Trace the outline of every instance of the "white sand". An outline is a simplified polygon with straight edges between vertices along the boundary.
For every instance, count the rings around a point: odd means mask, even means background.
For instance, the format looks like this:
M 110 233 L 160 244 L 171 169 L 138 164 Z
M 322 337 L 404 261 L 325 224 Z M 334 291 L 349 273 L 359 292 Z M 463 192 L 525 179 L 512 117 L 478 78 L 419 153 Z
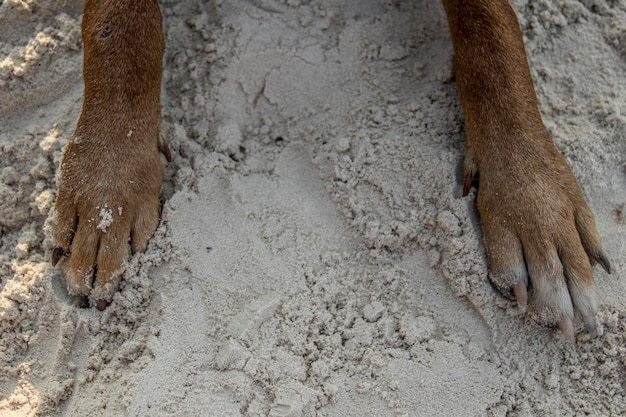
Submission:
M 471 196 L 459 199 L 456 171 L 464 151 L 462 115 L 452 75 L 452 51 L 442 6 L 436 1 L 361 0 L 317 2 L 302 0 L 162 1 L 167 41 L 163 96 L 164 117 L 174 160 L 168 167 L 163 220 L 147 251 L 130 260 L 120 292 L 106 311 L 81 310 L 67 294 L 58 271 L 48 264 L 50 243 L 42 229 L 55 195 L 54 174 L 79 114 L 82 97 L 79 0 L 0 0 L 0 416 L 515 416 L 626 415 L 626 223 L 618 214 L 626 202 L 626 6 L 622 0 L 519 0 L 514 3 L 524 32 L 545 122 L 576 175 L 593 210 L 615 273 L 594 272 L 602 299 L 598 338 L 579 335 L 576 346 L 568 346 L 558 332 L 540 327 L 492 289 L 487 281 L 483 241 Z

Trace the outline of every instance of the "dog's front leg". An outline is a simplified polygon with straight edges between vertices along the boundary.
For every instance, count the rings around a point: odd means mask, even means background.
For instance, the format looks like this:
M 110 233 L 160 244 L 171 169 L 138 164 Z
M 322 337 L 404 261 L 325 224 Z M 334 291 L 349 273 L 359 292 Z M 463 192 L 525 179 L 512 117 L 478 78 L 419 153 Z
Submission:
M 490 279 L 504 293 L 514 294 L 521 307 L 527 306 L 535 318 L 548 325 L 557 324 L 570 341 L 574 338 L 573 320 L 576 312 L 580 313 L 590 333 L 595 331 L 595 314 L 598 308 L 597 293 L 592 275 L 591 264 L 600 263 L 609 273 L 610 265 L 602 249 L 593 214 L 585 202 L 580 188 L 569 167 L 552 142 L 542 121 L 525 53 L 521 31 L 514 12 L 506 0 L 443 0 L 448 18 L 455 55 L 455 74 L 466 121 L 465 195 L 475 179 L 479 180 L 477 203 L 484 231 L 490 267 Z
M 159 220 L 159 193 L 163 180 L 164 170 L 160 159 L 157 139 L 160 125 L 160 92 L 164 43 L 160 10 L 156 0 L 85 0 L 81 34 L 84 47 L 83 77 L 85 89 L 82 111 L 75 131 L 66 148 L 58 177 L 58 195 L 52 220 L 52 232 L 56 247 L 53 252 L 52 264 L 61 263 L 69 291 L 77 295 L 81 304 L 88 305 L 90 299 L 100 310 L 107 306 L 118 286 L 122 266 L 130 251 L 143 251 Z M 161 149 L 168 156 L 166 145 Z

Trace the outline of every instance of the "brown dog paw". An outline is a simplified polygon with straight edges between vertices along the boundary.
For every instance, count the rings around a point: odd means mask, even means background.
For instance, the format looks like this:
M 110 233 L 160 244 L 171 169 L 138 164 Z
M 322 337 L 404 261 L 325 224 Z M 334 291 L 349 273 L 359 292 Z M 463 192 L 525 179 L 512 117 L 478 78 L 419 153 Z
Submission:
M 599 263 L 610 273 L 610 266 L 602 249 L 593 214 L 585 202 L 580 188 L 569 167 L 552 142 L 542 121 L 518 21 L 509 3 L 505 1 L 468 1 L 444 0 L 455 51 L 455 74 L 466 122 L 465 195 L 478 175 L 477 203 L 483 225 L 490 266 L 490 279 L 503 293 L 512 295 L 542 323 L 559 326 L 569 340 L 574 340 L 574 315 L 578 312 L 592 333 L 595 329 L 595 314 L 598 308 L 597 291 L 592 277 L 591 264 Z
M 83 75 L 85 86 L 83 107 L 76 130 L 65 151 L 57 182 L 58 195 L 51 223 L 55 248 L 52 254 L 52 264 L 61 264 L 69 291 L 78 296 L 79 305 L 86 306 L 90 302 L 100 309 L 105 308 L 116 290 L 129 252 L 143 251 L 159 222 L 159 195 L 164 173 L 158 149 L 168 156 L 167 144 L 163 136 L 159 140 L 160 117 L 160 89 L 164 46 L 159 7 L 155 0 L 131 2 L 116 0 L 102 2 L 87 0 L 84 7 L 82 30 L 84 49 Z
M 472 155 L 466 158 L 465 194 L 478 170 L 480 175 L 477 203 L 483 225 L 490 267 L 489 279 L 504 295 L 514 296 L 521 308 L 527 308 L 536 320 L 545 325 L 558 325 L 568 340 L 573 341 L 575 313 L 579 313 L 589 332 L 594 333 L 596 326 L 595 315 L 598 308 L 598 297 L 592 274 L 591 265 L 598 263 L 610 274 L 610 265 L 602 249 L 593 214 L 583 198 L 581 190 L 568 165 L 549 139 L 527 142 L 528 147 L 505 158 L 483 155 L 479 170 Z
M 126 147 L 125 152 L 116 153 L 113 148 L 103 151 L 93 144 L 81 146 L 73 138 L 65 152 L 58 181 L 58 195 L 51 225 L 56 247 L 52 255 L 53 264 L 59 262 L 63 269 L 69 291 L 80 296 L 89 295 L 94 303 L 101 305 L 103 300 L 110 300 L 118 285 L 123 265 L 130 251 L 135 252 L 144 250 L 159 221 L 159 194 L 163 178 L 163 169 L 156 147 L 155 135 L 151 133 L 154 148 L 152 153 L 138 145 L 131 153 Z M 102 129 L 103 134 L 110 135 L 112 130 Z

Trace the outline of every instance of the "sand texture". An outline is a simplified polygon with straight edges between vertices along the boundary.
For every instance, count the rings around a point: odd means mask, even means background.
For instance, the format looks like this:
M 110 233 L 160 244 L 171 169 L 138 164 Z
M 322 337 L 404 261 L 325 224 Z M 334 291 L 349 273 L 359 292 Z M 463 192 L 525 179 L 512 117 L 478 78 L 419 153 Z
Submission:
M 161 0 L 167 42 L 162 96 L 163 118 L 173 157 L 166 175 L 162 221 L 146 252 L 129 259 L 121 287 L 107 310 L 79 309 L 66 290 L 59 270 L 49 265 L 51 241 L 43 230 L 56 195 L 55 174 L 82 107 L 81 0 L 0 0 L 0 416 L 328 416 L 626 416 L 626 100 L 626 3 L 622 0 L 515 0 L 546 126 L 574 172 L 594 213 L 614 274 L 593 268 L 601 299 L 597 338 L 580 333 L 573 347 L 556 331 L 539 326 L 489 285 L 483 237 L 474 204 L 475 194 L 461 198 L 456 169 L 464 155 L 464 123 L 453 75 L 452 49 L 443 8 L 438 1 L 382 0 L 313 1 L 301 0 Z

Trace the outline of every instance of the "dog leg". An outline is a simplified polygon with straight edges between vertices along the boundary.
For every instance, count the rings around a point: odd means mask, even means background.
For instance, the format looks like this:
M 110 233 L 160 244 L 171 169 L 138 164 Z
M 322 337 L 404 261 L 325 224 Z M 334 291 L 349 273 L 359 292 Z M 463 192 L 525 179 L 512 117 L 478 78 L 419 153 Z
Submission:
M 574 340 L 573 324 L 575 311 L 581 315 L 589 331 L 594 332 L 596 327 L 597 293 L 592 275 L 591 264 L 600 263 L 608 273 L 611 268 L 603 251 L 593 215 L 570 168 L 554 146 L 542 121 L 525 53 L 521 31 L 514 12 L 506 0 L 443 0 L 448 18 L 455 56 L 455 74 L 466 122 L 466 150 L 464 195 L 468 192 L 475 177 L 479 180 L 477 203 L 483 226 L 490 266 L 490 280 L 502 291 L 514 294 L 520 306 L 528 308 L 535 318 L 548 325 L 558 325 L 569 340 Z
M 77 295 L 81 304 L 90 298 L 100 310 L 106 307 L 118 286 L 122 269 L 130 248 L 133 252 L 144 250 L 159 221 L 159 196 L 164 174 L 157 141 L 160 124 L 160 91 L 164 45 L 160 10 L 156 0 L 85 0 L 82 23 L 84 96 L 82 111 L 75 131 L 66 148 L 58 177 L 58 195 L 52 219 L 52 233 L 56 246 L 52 255 L 52 264 L 61 263 L 69 291 Z

